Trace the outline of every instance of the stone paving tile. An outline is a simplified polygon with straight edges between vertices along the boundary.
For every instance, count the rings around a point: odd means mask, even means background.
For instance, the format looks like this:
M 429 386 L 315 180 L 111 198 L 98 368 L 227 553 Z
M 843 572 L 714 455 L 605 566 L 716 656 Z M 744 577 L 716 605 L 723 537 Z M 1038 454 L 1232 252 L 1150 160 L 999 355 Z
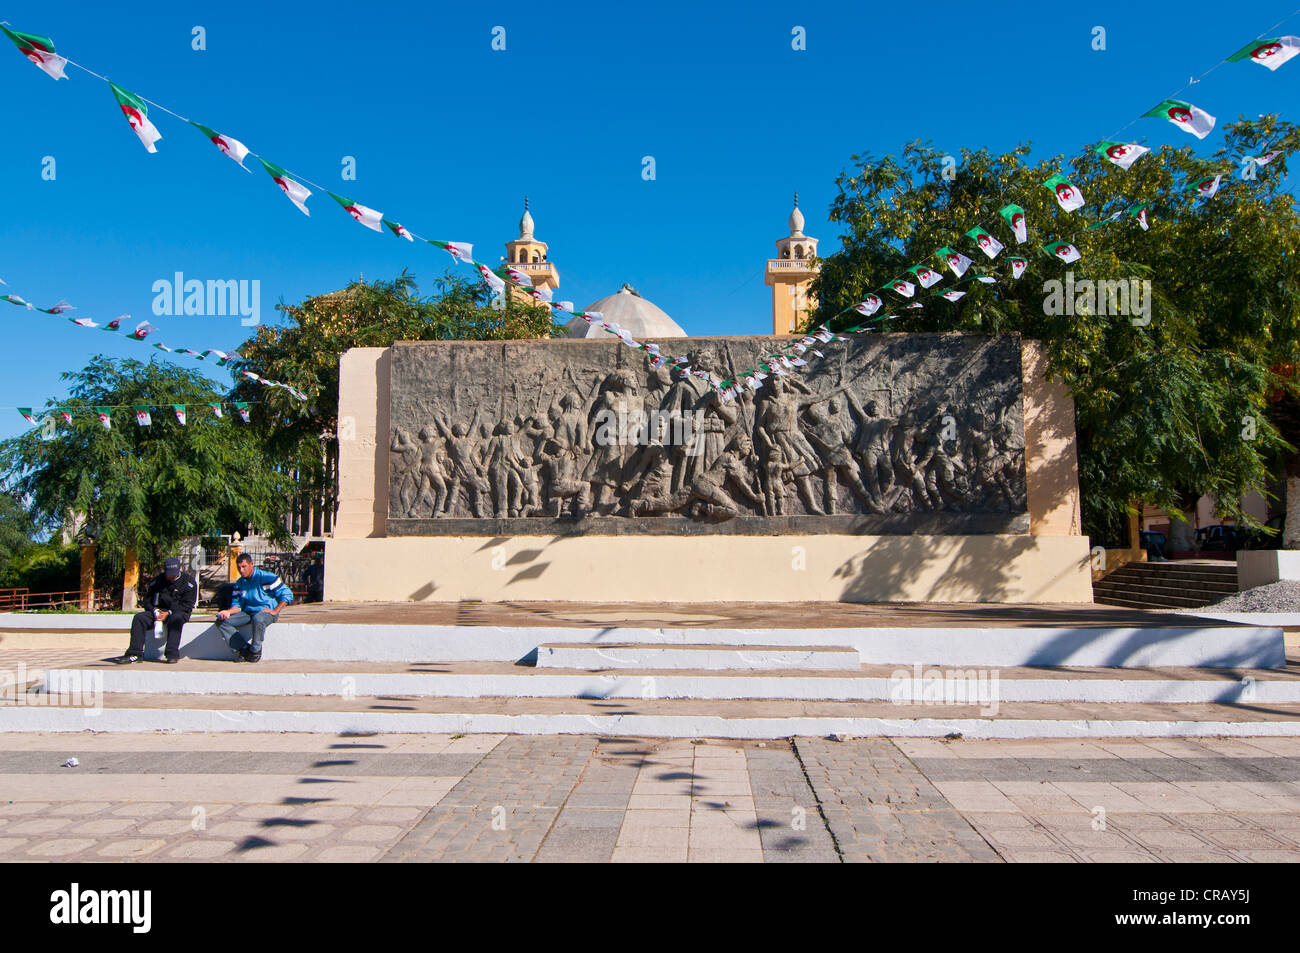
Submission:
M 863 739 L 838 742 L 821 739 L 794 739 L 794 747 L 838 850 L 848 862 L 940 860 L 950 861 L 999 860 L 998 855 L 942 794 L 893 743 L 886 739 Z

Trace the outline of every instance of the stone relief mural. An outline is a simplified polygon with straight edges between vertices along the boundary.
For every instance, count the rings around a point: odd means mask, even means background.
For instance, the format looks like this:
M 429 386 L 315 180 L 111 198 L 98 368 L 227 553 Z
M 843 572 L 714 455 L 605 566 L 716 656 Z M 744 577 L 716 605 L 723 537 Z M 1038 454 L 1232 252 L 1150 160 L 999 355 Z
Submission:
M 598 532 L 1024 532 L 1027 528 L 1020 346 L 1017 336 L 874 335 L 821 346 L 826 356 L 784 377 L 775 375 L 739 399 L 725 404 L 703 381 L 649 367 L 648 357 L 615 341 L 422 342 L 394 345 L 390 365 L 389 534 L 553 532 L 582 527 Z M 773 349 L 772 337 L 664 339 L 660 346 L 723 378 L 757 364 Z

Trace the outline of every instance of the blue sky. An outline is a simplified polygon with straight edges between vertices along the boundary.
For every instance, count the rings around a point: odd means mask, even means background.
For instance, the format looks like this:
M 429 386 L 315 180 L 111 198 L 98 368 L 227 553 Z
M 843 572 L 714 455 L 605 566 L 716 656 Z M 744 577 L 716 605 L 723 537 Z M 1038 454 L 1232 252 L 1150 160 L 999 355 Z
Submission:
M 1072 153 L 1111 134 L 1294 10 L 1296 0 L 1255 0 L 1251 4 L 1093 2 L 1050 7 L 1003 0 L 960 6 L 746 2 L 721 4 L 493 3 L 66 3 L 14 0 L 2 12 L 10 27 L 53 37 L 59 52 L 170 109 L 231 135 L 282 166 L 386 213 L 427 237 L 473 242 L 478 260 L 496 263 L 517 231 L 524 193 L 563 280 L 557 297 L 584 306 L 630 282 L 695 335 L 767 333 L 771 306 L 762 271 L 785 227 L 794 190 L 823 255 L 839 247 L 826 217 L 836 177 L 854 153 L 887 154 L 920 137 L 946 150 L 1005 149 L 1032 139 L 1037 154 Z M 10 292 L 46 307 L 63 297 L 97 321 L 125 313 L 152 320 L 169 346 L 231 348 L 247 336 L 237 317 L 153 317 L 153 283 L 181 271 L 186 278 L 260 280 L 263 320 L 275 320 L 274 303 L 335 289 L 357 276 L 391 277 L 406 268 L 424 280 L 456 267 L 443 251 L 366 231 L 318 191 L 302 217 L 250 157 L 251 175 L 224 158 L 194 129 L 155 109 L 150 114 L 163 136 L 155 156 L 144 152 L 103 83 L 70 66 L 67 81 L 52 82 L 6 43 L 0 54 L 9 128 L 0 162 L 6 197 L 0 272 Z M 37 406 L 66 392 L 58 376 L 97 353 L 145 359 L 158 352 L 128 340 L 1 304 L 7 320 L 0 407 Z M 1183 96 L 1225 122 L 1270 111 L 1296 122 L 1299 59 L 1273 73 L 1249 64 L 1225 64 Z M 1167 123 L 1142 119 L 1127 135 L 1148 145 L 1196 143 Z M 14 411 L 0 409 L 0 437 L 27 426 Z M 345 155 L 356 158 L 356 181 L 340 178 Z M 806 51 L 790 48 L 795 26 L 806 28 Z M 656 180 L 641 178 L 643 156 L 655 157 Z M 506 51 L 491 49 L 495 26 L 505 27 Z M 192 50 L 193 27 L 206 30 L 206 50 Z M 1106 50 L 1091 49 L 1096 26 L 1106 28 Z M 1209 154 L 1222 139 L 1216 132 L 1196 148 Z M 55 179 L 41 178 L 46 156 L 55 159 Z M 1300 34 L 1300 16 L 1275 32 Z

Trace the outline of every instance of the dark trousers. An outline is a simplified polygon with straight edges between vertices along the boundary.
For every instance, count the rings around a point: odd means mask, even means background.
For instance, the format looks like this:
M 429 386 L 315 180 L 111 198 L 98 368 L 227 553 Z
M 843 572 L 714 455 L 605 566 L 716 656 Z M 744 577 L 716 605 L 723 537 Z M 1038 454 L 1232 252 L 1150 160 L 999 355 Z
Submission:
M 155 613 L 146 610 L 136 614 L 132 620 L 130 646 L 126 654 L 143 657 L 146 638 L 152 633 L 156 620 Z M 179 657 L 179 644 L 183 625 L 188 621 L 188 617 L 169 614 L 163 624 L 166 637 L 165 658 Z

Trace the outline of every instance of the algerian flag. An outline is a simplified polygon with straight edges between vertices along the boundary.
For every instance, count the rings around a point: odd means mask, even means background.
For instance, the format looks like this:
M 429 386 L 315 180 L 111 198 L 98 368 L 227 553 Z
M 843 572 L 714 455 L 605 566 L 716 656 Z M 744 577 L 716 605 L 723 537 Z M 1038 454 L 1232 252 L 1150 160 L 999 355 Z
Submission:
M 65 423 L 70 424 L 72 423 L 72 416 L 70 411 L 64 408 L 57 408 L 56 411 L 63 419 Z
M 68 318 L 69 321 L 79 326 L 89 328 L 100 327 L 93 319 L 85 318 Z
M 233 402 L 233 405 L 237 412 L 242 422 L 249 423 L 249 404 L 246 402 Z
M 158 330 L 146 320 L 141 322 L 129 336 L 131 338 L 138 341 L 142 341 L 151 333 Z
M 915 286 L 911 283 L 903 279 L 896 279 L 889 284 L 890 289 L 903 296 L 909 298 L 913 297 L 915 290 Z
M 1012 269 L 1012 276 L 1013 280 L 1020 278 L 1027 268 L 1028 262 L 1025 258 L 1019 257 L 1012 257 L 1007 260 Z
M 1228 58 L 1228 62 L 1238 62 L 1247 59 L 1271 70 L 1275 70 L 1300 52 L 1300 36 L 1284 36 L 1276 38 L 1254 40 L 1239 51 Z
M 1200 139 L 1204 139 L 1214 128 L 1216 121 L 1215 117 L 1187 102 L 1175 100 L 1165 100 L 1143 116 L 1150 117 L 1165 118 L 1180 128 Z
M 214 414 L 218 418 L 222 418 L 223 414 L 221 404 L 217 403 L 210 403 L 206 405 Z
M 191 356 L 198 360 L 203 360 L 205 355 L 189 348 L 181 348 L 176 350 L 175 352 Z
M 180 425 L 185 426 L 187 421 L 186 416 L 186 405 L 181 404 L 179 405 L 172 405 L 172 408 Z
M 259 157 L 257 158 L 267 172 L 290 200 L 304 215 L 310 215 L 305 203 L 312 192 L 295 180 L 282 168 Z
M 161 135 L 148 118 L 146 103 L 134 94 L 110 82 L 110 86 L 125 117 L 149 153 L 157 153 L 155 143 L 161 139 Z
M 359 223 L 371 229 L 382 233 L 383 213 L 370 208 L 345 197 L 326 191 L 337 202 Z
M 946 262 L 956 277 L 960 278 L 972 264 L 971 259 L 949 247 L 944 246 L 935 253 Z
M 191 124 L 200 130 L 219 150 L 248 171 L 243 164 L 244 159 L 249 153 L 249 149 L 241 142 L 231 137 L 220 134 L 208 127 L 199 123 L 191 121 Z
M 450 242 L 444 242 L 430 239 L 430 243 L 447 251 L 456 260 L 472 263 L 472 253 L 473 247 L 471 243 L 458 242 L 454 241 Z
M 77 310 L 65 301 L 61 301 L 47 309 L 35 309 L 51 315 L 56 315 L 64 313 L 71 310 Z
M 383 224 L 387 225 L 398 237 L 402 237 L 409 241 L 415 241 L 412 235 L 402 224 L 384 219 Z
M 852 310 L 856 311 L 865 316 L 869 316 L 875 313 L 882 305 L 882 301 L 877 295 L 869 294 L 863 301 L 853 306 Z
M 1004 245 L 982 228 L 977 226 L 964 234 L 975 241 L 988 258 L 993 259 L 1004 249 Z
M 490 287 L 494 296 L 499 296 L 504 293 L 506 285 L 504 280 L 485 265 L 481 263 L 475 263 L 475 266 L 484 280 Z
M 1023 208 L 1015 204 L 1009 204 L 998 211 L 1012 230 L 1018 244 L 1027 241 L 1027 224 Z
M 956 301 L 963 297 L 967 292 L 956 290 L 947 290 L 935 293 L 936 296 L 940 296 L 949 301 Z
M 1283 154 L 1279 151 L 1268 151 L 1259 156 L 1248 156 L 1244 157 L 1244 161 L 1252 162 L 1258 166 L 1266 165 L 1274 159 Z
M 257 383 L 269 383 L 254 372 L 246 370 L 240 372 L 241 375 Z
M 148 405 L 134 405 L 137 423 L 140 426 L 151 426 L 151 418 Z
M 517 284 L 531 288 L 532 282 L 529 276 L 507 264 L 504 264 L 495 270 L 499 276 L 508 278 Z
M 172 353 L 173 349 L 167 346 L 161 342 L 157 342 L 152 346 L 155 348 L 168 353 Z
M 1053 176 L 1042 184 L 1053 191 L 1060 207 L 1065 211 L 1072 212 L 1081 208 L 1086 204 L 1083 196 L 1079 189 L 1063 176 L 1058 174 Z
M 1139 204 L 1129 208 L 1127 214 L 1136 218 L 1144 231 L 1149 229 L 1149 223 L 1147 215 L 1148 207 L 1144 204 Z
M 14 295 L 4 295 L 2 299 L 17 306 L 24 306 L 31 310 L 35 310 L 35 306 L 18 296 Z
M 215 349 L 206 349 L 203 353 L 201 360 L 210 354 L 215 355 L 219 358 L 215 366 L 223 366 L 235 356 Z
M 941 281 L 943 277 L 941 274 L 923 265 L 917 265 L 907 270 L 916 277 L 922 288 L 927 289 Z
M 1196 181 L 1189 187 L 1189 191 L 1195 191 L 1200 197 L 1207 198 L 1212 198 L 1217 192 L 1223 177 L 1222 173 L 1213 176 L 1202 178 Z
M 1087 226 L 1089 230 L 1094 230 L 1119 220 L 1123 214 L 1123 210 L 1117 210 L 1110 215 L 1096 222 L 1092 223 Z
M 34 426 L 39 424 L 33 414 L 32 408 L 27 408 L 19 407 L 17 409 L 21 416 Z
M 1076 247 L 1069 243 L 1060 241 L 1056 241 L 1043 246 L 1044 250 L 1050 254 L 1061 259 L 1064 263 L 1071 263 L 1078 260 L 1082 257 L 1080 253 Z
M 111 429 L 111 408 L 106 406 L 98 406 L 94 409 L 100 422 L 106 430 Z
M 1135 161 L 1150 150 L 1148 148 L 1135 143 L 1125 143 L 1114 141 L 1104 141 L 1094 148 L 1095 152 L 1122 169 L 1127 170 L 1132 166 Z
M 982 282 L 980 283 L 992 284 L 996 283 L 996 279 L 994 277 L 986 275 L 972 275 L 968 280 Z
M 904 306 L 904 310 L 913 309 L 917 309 L 925 307 L 921 302 L 914 302 Z
M 55 54 L 53 41 L 48 37 L 11 30 L 0 24 L 0 29 L 8 36 L 26 57 L 54 80 L 66 78 L 64 70 L 67 60 Z

